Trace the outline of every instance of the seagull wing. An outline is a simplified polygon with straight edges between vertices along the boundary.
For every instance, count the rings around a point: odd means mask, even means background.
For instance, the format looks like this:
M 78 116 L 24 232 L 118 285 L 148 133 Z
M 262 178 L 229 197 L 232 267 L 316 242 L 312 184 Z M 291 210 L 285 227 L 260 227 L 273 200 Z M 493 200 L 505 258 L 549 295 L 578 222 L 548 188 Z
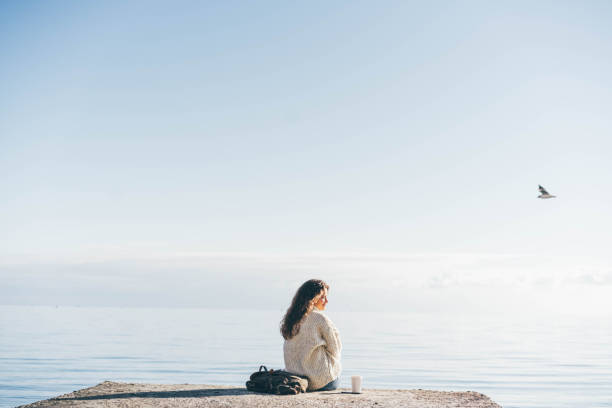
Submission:
M 545 189 L 545 188 L 540 185 L 539 184 L 539 189 L 540 193 L 545 195 L 549 195 L 549 194 Z

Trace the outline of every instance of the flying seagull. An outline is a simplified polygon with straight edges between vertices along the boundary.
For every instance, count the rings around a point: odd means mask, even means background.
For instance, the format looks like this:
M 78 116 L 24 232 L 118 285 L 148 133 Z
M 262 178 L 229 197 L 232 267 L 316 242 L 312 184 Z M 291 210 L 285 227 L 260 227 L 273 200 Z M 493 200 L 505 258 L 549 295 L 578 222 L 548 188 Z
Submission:
M 537 197 L 543 199 L 555 198 L 556 196 L 548 193 L 545 188 L 540 185 L 539 186 L 539 191 L 541 194 Z

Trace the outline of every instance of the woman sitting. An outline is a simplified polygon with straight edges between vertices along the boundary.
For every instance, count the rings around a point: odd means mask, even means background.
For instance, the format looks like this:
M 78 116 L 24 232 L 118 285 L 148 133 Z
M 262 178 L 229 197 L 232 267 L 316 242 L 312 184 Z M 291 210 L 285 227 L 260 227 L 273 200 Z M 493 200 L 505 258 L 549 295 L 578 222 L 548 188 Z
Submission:
M 284 352 L 285 370 L 295 374 L 306 376 L 309 380 L 308 391 L 321 391 L 334 390 L 339 387 L 339 377 L 341 370 L 340 356 L 342 347 L 338 331 L 332 322 L 323 312 L 328 302 L 327 297 L 328 286 L 324 281 L 312 279 L 304 283 L 297 291 L 281 323 L 281 333 L 285 340 L 284 345 Z

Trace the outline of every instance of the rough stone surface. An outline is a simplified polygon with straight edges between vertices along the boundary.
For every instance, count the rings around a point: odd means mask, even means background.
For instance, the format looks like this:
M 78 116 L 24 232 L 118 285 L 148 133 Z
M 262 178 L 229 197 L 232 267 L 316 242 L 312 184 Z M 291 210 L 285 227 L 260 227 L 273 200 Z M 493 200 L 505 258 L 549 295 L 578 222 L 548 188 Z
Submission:
M 192 407 L 215 408 L 223 407 L 270 408 L 316 407 L 335 408 L 353 407 L 358 408 L 366 407 L 439 408 L 461 407 L 472 408 L 502 408 L 486 396 L 476 392 L 450 392 L 423 390 L 394 390 L 364 389 L 363 394 L 352 394 L 346 388 L 333 391 L 308 393 L 288 396 L 280 396 L 250 392 L 243 387 L 183 384 L 179 385 L 120 383 L 107 381 L 96 386 L 80 390 L 54 398 L 22 406 L 30 408 L 51 407 L 87 407 L 104 408 L 119 407 L 123 408 L 144 407 Z

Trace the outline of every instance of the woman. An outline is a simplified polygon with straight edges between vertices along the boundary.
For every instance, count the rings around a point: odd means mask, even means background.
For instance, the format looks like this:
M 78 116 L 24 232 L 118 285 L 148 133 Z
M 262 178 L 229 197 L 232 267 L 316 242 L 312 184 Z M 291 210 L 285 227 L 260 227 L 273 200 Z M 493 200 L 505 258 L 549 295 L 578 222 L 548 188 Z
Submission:
M 297 291 L 281 323 L 281 333 L 284 339 L 284 352 L 285 370 L 295 374 L 306 376 L 309 380 L 308 391 L 324 391 L 337 389 L 339 385 L 339 377 L 341 370 L 340 355 L 342 347 L 338 331 L 332 322 L 323 312 L 328 302 L 327 297 L 328 286 L 324 281 L 313 279 L 304 283 Z

